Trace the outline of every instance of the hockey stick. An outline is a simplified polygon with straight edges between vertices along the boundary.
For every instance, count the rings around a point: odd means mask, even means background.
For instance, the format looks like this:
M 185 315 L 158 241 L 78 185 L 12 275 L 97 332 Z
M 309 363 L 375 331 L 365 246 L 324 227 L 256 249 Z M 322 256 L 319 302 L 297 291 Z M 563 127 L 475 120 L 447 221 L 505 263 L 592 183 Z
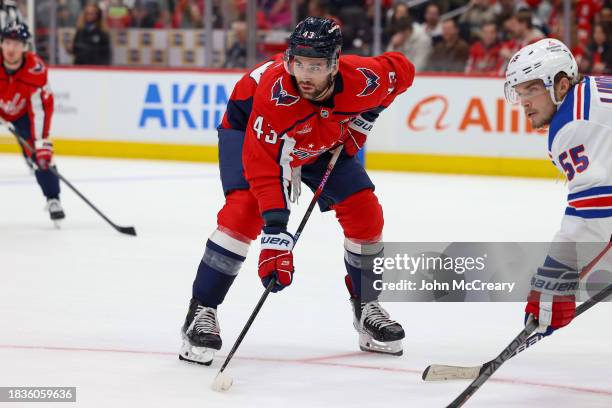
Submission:
M 458 408 L 464 405 L 467 401 L 493 374 L 504 363 L 515 355 L 520 347 L 527 340 L 529 336 L 537 327 L 538 323 L 535 319 L 531 319 L 523 330 L 517 336 L 495 359 L 490 361 L 483 365 L 477 377 L 447 408 Z M 582 308 L 581 313 L 582 313 L 612 295 L 612 284 L 611 284 L 588 300 L 581 305 Z
M 435 364 L 428 366 L 422 374 L 422 380 L 427 381 L 467 380 L 476 379 L 486 368 L 493 361 L 490 361 L 481 365 L 472 367 L 443 365 Z M 547 336 L 538 333 L 527 338 L 523 344 L 511 355 L 507 358 L 509 359 L 524 351 L 538 342 Z M 590 308 L 596 303 L 606 298 L 599 297 L 606 292 L 607 288 L 598 293 L 576 308 L 576 317 Z M 584 278 L 599 261 L 608 251 L 612 246 L 612 242 L 609 243 L 581 272 L 579 277 Z
M 271 280 L 263 293 L 245 325 L 242 330 L 225 360 L 213 382 L 212 387 L 214 391 L 225 391 L 229 389 L 233 382 L 231 377 L 223 373 L 240 345 L 262 306 L 275 284 L 275 280 Z M 336 163 L 343 148 L 343 144 L 335 149 L 320 183 L 315 192 L 294 236 L 294 248 L 319 198 Z
M 529 319 L 525 327 L 505 349 L 494 359 L 485 364 L 478 376 L 447 408 L 458 408 L 464 405 L 467 401 L 494 373 L 504 363 L 518 353 L 519 348 L 528 340 L 529 336 L 537 328 L 538 324 L 537 319 Z M 582 304 L 583 308 L 582 313 L 612 295 L 612 283 L 596 294 L 590 299 Z M 610 247 L 610 242 L 600 254 L 587 265 L 581 272 L 581 278 L 587 275 L 590 270 L 608 250 Z
M 49 166 L 49 170 L 65 184 L 75 193 L 99 215 L 118 232 L 129 235 L 136 236 L 136 229 L 132 226 L 120 226 L 114 223 L 92 203 L 75 187 L 64 177 L 58 172 L 55 166 Z M 27 162 L 33 169 L 38 170 L 38 164 L 31 159 L 31 156 L 35 153 L 30 145 L 16 131 L 12 125 L 6 122 L 2 122 L 12 134 L 16 137 L 19 144 L 26 153 L 25 157 Z

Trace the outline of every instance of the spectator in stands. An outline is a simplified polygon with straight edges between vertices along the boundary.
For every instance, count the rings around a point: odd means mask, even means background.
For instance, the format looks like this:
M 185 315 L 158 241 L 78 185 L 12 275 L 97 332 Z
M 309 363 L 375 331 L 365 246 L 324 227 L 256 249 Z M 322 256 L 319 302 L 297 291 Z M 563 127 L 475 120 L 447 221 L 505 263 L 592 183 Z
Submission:
M 544 37 L 543 33 L 532 25 L 532 12 L 528 10 L 521 10 L 504 22 L 505 27 L 509 32 L 511 39 L 502 45 L 501 56 L 507 61 L 519 50 L 527 45 L 536 42 Z
M 534 2 L 538 4 L 531 4 L 531 7 L 534 13 L 534 24 L 540 28 L 545 30 L 544 33 L 547 34 L 549 33 L 549 28 L 548 24 L 550 16 L 553 11 L 553 7 L 552 0 L 530 0 L 530 2 L 536 1 Z
M 288 29 L 292 20 L 291 15 L 290 0 L 259 0 L 258 4 L 258 8 L 263 11 L 270 28 L 275 29 Z
M 347 6 L 341 9 L 338 16 L 341 21 L 348 22 L 342 27 L 343 47 L 343 53 L 367 56 L 372 55 L 373 51 L 373 41 L 374 9 L 374 5 L 369 2 L 366 7 L 355 5 Z
M 459 22 L 460 24 L 465 30 L 468 35 L 471 42 L 479 39 L 481 27 L 485 24 L 495 22 L 495 13 L 488 0 L 470 0 L 470 1 L 467 11 L 460 17 Z
M 388 11 L 386 27 L 384 31 L 382 40 L 386 43 L 390 41 L 391 37 L 397 32 L 397 24 L 399 20 L 406 17 L 410 17 L 409 8 L 405 3 L 401 2 L 397 2 L 393 7 L 393 8 Z
M 76 24 L 76 18 L 80 11 L 73 12 L 78 5 L 70 1 L 64 0 L 60 0 L 57 5 L 57 27 L 74 27 Z M 77 10 L 81 10 L 80 6 Z
M 396 22 L 396 32 L 391 39 L 386 51 L 396 51 L 401 52 L 414 64 L 416 71 L 421 71 L 425 68 L 432 49 L 432 42 L 430 37 L 423 30 L 415 31 L 411 17 L 403 17 Z
M 340 20 L 335 16 L 331 14 L 329 5 L 327 0 L 309 0 L 308 5 L 308 15 L 311 16 L 331 19 L 335 21 L 339 24 L 341 24 Z
M 612 43 L 609 30 L 603 23 L 596 23 L 593 27 L 592 39 L 586 50 L 585 61 L 586 61 L 585 72 L 589 72 L 596 75 L 608 74 L 612 74 Z
M 440 7 L 435 3 L 429 3 L 426 8 L 424 18 L 424 22 L 421 26 L 426 34 L 431 38 L 433 45 L 442 40 L 442 29 L 440 21 Z
M 529 9 L 529 6 L 524 2 L 520 0 L 497 0 L 492 7 L 495 14 L 498 18 L 505 19 L 509 16 L 516 14 L 519 11 L 525 9 Z
M 501 45 L 497 37 L 497 27 L 495 23 L 490 22 L 483 25 L 480 35 L 481 39 L 473 44 L 470 48 L 470 53 L 465 72 L 469 74 L 502 75 L 501 70 L 505 60 L 500 56 Z
M 125 5 L 123 0 L 110 0 L 107 10 L 107 26 L 112 29 L 123 29 L 127 28 L 131 26 L 131 14 L 129 8 Z
M 234 39 L 234 41 L 232 45 L 226 52 L 224 68 L 246 68 L 247 52 L 247 25 L 245 21 L 236 21 L 232 23 L 232 32 Z
M 171 18 L 172 22 L 171 24 L 173 28 L 200 29 L 204 27 L 205 0 L 174 0 L 173 14 Z M 212 6 L 213 10 L 212 15 L 213 28 L 220 28 L 223 26 L 222 19 L 222 14 L 219 9 L 220 5 L 217 1 L 209 0 L 213 2 Z
M 157 0 L 136 0 L 136 1 L 132 10 L 132 21 L 133 27 L 146 28 L 150 29 L 153 28 L 163 28 L 168 25 L 164 22 L 168 20 L 168 13 L 163 13 L 162 4 Z
M 91 3 L 84 8 L 78 19 L 75 36 L 70 50 L 74 57 L 74 65 L 111 65 L 111 50 L 110 37 L 106 28 L 100 7 L 96 3 Z
M 442 22 L 442 38 L 444 39 L 435 46 L 431 55 L 426 69 L 430 71 L 447 72 L 464 72 L 469 53 L 469 47 L 467 43 L 459 37 L 459 29 L 456 21 L 452 19 Z

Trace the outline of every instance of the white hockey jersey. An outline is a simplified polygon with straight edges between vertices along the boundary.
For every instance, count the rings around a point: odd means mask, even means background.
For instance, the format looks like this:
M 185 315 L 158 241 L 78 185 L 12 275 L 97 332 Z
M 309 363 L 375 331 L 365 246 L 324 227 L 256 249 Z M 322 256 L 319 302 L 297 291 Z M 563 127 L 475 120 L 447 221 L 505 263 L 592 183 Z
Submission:
M 556 242 L 609 242 L 612 232 L 612 77 L 586 77 L 571 89 L 553 117 L 549 128 L 548 143 L 548 153 L 555 166 L 566 175 L 569 188 L 568 202 L 561 228 L 555 239 Z M 571 265 L 578 261 L 578 268 L 584 261 L 574 260 L 565 260 Z

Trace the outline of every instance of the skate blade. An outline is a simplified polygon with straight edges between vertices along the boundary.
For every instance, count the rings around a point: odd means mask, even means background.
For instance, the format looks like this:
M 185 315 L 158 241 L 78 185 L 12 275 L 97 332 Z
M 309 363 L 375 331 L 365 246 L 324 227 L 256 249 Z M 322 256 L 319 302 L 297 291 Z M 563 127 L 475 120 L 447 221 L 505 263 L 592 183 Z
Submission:
M 189 342 L 184 341 L 179 354 L 179 360 L 186 361 L 192 363 L 209 366 L 211 365 L 215 354 L 216 350 L 210 348 L 200 347 L 196 347 L 192 346 Z
M 392 355 L 399 356 L 403 355 L 402 341 L 400 340 L 384 342 L 377 341 L 370 336 L 362 333 L 359 337 L 359 346 L 362 351 L 379 353 L 384 354 L 388 354 Z
M 54 225 L 55 229 L 61 229 L 61 221 L 59 220 L 52 220 Z

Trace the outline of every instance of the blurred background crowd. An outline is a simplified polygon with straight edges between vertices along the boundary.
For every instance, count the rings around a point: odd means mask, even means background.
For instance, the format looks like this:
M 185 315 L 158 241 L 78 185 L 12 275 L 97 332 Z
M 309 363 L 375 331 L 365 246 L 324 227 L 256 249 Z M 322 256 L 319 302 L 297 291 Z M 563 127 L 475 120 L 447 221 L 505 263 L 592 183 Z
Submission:
M 433 1 L 353 0 L 36 0 L 34 16 L 37 49 L 49 62 L 61 64 L 120 65 L 201 66 L 225 68 L 244 68 L 284 49 L 285 40 L 297 21 L 308 15 L 331 17 L 341 25 L 344 38 L 344 53 L 371 55 L 390 50 L 402 52 L 413 61 L 418 71 L 449 72 L 489 75 L 502 75 L 508 60 L 518 49 L 545 36 L 554 37 L 567 42 L 579 62 L 582 73 L 608 74 L 612 72 L 612 0 L 443 0 Z M 24 1 L 19 4 L 24 14 L 28 13 Z

